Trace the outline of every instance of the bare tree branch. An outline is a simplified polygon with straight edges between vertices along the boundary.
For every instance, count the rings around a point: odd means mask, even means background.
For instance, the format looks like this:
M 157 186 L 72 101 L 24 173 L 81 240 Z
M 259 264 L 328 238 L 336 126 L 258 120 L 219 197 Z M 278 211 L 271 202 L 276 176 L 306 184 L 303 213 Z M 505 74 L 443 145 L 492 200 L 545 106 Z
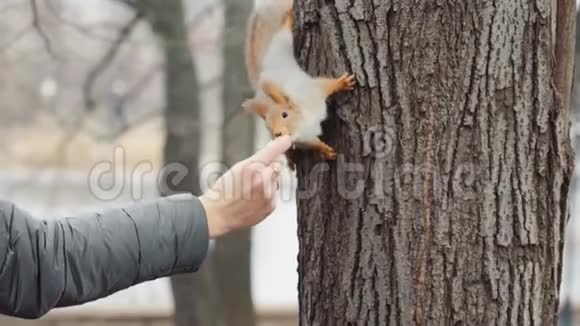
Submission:
M 83 96 L 86 110 L 90 112 L 94 110 L 95 106 L 95 101 L 92 95 L 93 89 L 96 82 L 103 72 L 106 70 L 116 57 L 125 41 L 129 38 L 136 25 L 137 25 L 141 18 L 141 13 L 136 13 L 134 17 L 120 30 L 117 38 L 99 62 L 89 72 L 83 88 Z
M 149 68 L 145 74 L 138 80 L 120 100 L 118 106 L 123 107 L 129 102 L 137 98 L 141 95 L 143 90 L 147 87 L 157 74 L 161 72 L 163 65 L 161 64 L 155 64 L 150 68 Z
M 104 133 L 95 130 L 91 130 L 89 126 L 84 126 L 84 132 L 94 139 L 101 141 L 113 141 L 135 128 L 146 123 L 154 118 L 162 116 L 163 109 L 158 108 L 141 114 L 136 118 L 131 121 L 124 120 L 125 122 L 120 127 L 113 131 Z M 156 64 L 149 69 L 144 75 L 127 93 L 116 106 L 116 109 L 125 112 L 127 108 L 127 104 L 139 97 L 147 86 L 160 71 L 164 67 L 160 64 Z M 202 90 L 217 87 L 222 80 L 222 76 L 220 75 L 203 83 L 201 86 Z M 228 117 L 228 121 L 236 117 L 242 110 L 237 110 L 236 113 Z
M 55 59 L 58 59 L 58 55 L 54 52 L 51 41 L 49 37 L 42 26 L 39 13 L 37 0 L 30 0 L 30 6 L 32 14 L 32 24 L 37 33 L 43 42 L 45 48 L 49 55 Z
M 61 24 L 72 29 L 82 35 L 88 38 L 104 42 L 111 43 L 114 41 L 113 37 L 109 35 L 104 35 L 100 33 L 95 32 L 94 29 L 104 27 L 117 30 L 123 27 L 116 24 L 112 21 L 107 21 L 96 23 L 98 24 L 85 25 L 76 22 L 62 14 L 59 10 L 55 7 L 54 0 L 47 0 L 45 1 L 47 12 Z
M 111 36 L 100 33 L 94 31 L 95 28 L 105 27 L 109 27 L 112 29 L 118 29 L 123 27 L 113 22 L 101 22 L 89 25 L 83 25 L 74 21 L 70 18 L 65 16 L 58 12 L 53 2 L 55 0 L 46 0 L 46 7 L 48 12 L 60 23 L 72 29 L 85 37 L 99 41 L 111 43 L 115 42 L 115 38 Z M 216 10 L 222 8 L 223 3 L 221 0 L 217 0 L 208 4 L 198 11 L 192 19 L 188 20 L 187 25 L 191 31 L 195 31 L 204 20 Z M 137 7 L 135 1 L 130 1 L 131 5 L 126 4 L 124 0 L 110 0 L 127 5 L 137 11 Z M 131 44 L 139 45 L 148 43 L 150 41 L 131 41 Z M 203 45 L 206 45 L 206 42 L 199 42 Z
M 62 128 L 69 130 L 69 135 L 73 136 L 82 129 L 84 134 L 95 140 L 113 142 L 130 131 L 158 117 L 162 117 L 163 108 L 157 108 L 152 110 L 145 112 L 130 120 L 124 119 L 124 123 L 119 127 L 109 132 L 103 132 L 81 122 L 82 118 L 77 120 L 72 126 L 61 121 L 57 121 Z M 127 93 L 116 106 L 116 110 L 120 110 L 124 113 L 127 109 L 127 104 L 141 96 L 143 91 L 147 86 L 161 70 L 163 66 L 159 63 L 151 67 L 143 76 Z M 217 87 L 222 79 L 221 75 L 204 82 L 201 86 L 202 90 Z M 245 111 L 237 110 L 226 118 L 226 123 Z

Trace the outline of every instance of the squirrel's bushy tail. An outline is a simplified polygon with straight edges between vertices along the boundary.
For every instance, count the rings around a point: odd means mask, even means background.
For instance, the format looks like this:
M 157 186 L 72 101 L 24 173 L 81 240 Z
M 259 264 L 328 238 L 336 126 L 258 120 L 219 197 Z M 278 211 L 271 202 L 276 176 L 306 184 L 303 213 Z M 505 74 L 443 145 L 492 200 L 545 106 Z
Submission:
M 261 62 L 265 52 L 273 37 L 283 26 L 287 13 L 292 7 L 293 0 L 258 0 L 254 9 L 249 19 L 247 27 L 245 53 L 246 66 L 249 80 L 255 90 L 261 70 Z

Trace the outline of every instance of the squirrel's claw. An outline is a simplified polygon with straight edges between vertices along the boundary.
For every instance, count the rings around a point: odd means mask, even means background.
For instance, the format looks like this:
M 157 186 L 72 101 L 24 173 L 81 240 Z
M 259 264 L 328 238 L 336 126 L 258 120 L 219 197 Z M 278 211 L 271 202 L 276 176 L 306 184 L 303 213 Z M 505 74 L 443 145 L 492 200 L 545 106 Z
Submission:
M 334 148 L 333 148 L 329 146 L 326 148 L 325 148 L 322 150 L 320 152 L 322 156 L 325 160 L 336 160 L 337 154 Z
M 353 90 L 356 85 L 356 80 L 355 76 L 351 74 L 345 73 L 339 79 L 340 84 L 341 82 L 342 90 Z

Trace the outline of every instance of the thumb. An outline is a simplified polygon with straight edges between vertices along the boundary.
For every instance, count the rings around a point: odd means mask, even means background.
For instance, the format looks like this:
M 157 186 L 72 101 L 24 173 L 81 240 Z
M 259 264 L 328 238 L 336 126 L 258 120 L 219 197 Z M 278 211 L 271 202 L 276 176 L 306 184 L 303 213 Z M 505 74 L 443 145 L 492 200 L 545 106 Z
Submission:
M 291 147 L 292 143 L 292 139 L 289 135 L 285 135 L 276 138 L 271 141 L 263 148 L 253 155 L 250 159 L 254 161 L 258 161 L 261 163 L 268 165 L 275 161 L 279 156 L 287 151 Z

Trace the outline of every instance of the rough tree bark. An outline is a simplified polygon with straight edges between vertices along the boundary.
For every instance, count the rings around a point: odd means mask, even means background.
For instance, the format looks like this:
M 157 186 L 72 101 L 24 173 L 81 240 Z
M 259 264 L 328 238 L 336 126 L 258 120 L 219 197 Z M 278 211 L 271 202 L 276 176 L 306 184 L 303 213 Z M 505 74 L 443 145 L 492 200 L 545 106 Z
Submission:
M 323 137 L 341 153 L 338 160 L 326 166 L 313 154 L 303 153 L 298 163 L 299 193 L 299 288 L 301 325 L 556 325 L 564 229 L 568 214 L 567 197 L 572 168 L 568 116 L 555 85 L 566 84 L 555 81 L 554 43 L 551 24 L 555 16 L 550 0 L 415 1 L 399 0 L 373 0 L 337 1 L 301 0 L 295 2 L 295 50 L 300 61 L 310 73 L 337 76 L 345 71 L 354 72 L 360 85 L 353 93 L 334 97 Z
M 164 151 L 165 170 L 161 183 L 161 191 L 164 195 L 181 192 L 201 194 L 199 178 L 200 118 L 199 86 L 190 48 L 189 36 L 185 21 L 185 9 L 181 0 L 139 0 L 136 7 L 144 13 L 160 43 L 165 63 L 165 79 L 166 109 L 165 114 L 166 136 Z M 174 275 L 171 280 L 175 306 L 175 321 L 177 326 L 204 325 L 216 325 L 220 314 L 217 296 L 212 286 L 214 282 L 211 273 Z

